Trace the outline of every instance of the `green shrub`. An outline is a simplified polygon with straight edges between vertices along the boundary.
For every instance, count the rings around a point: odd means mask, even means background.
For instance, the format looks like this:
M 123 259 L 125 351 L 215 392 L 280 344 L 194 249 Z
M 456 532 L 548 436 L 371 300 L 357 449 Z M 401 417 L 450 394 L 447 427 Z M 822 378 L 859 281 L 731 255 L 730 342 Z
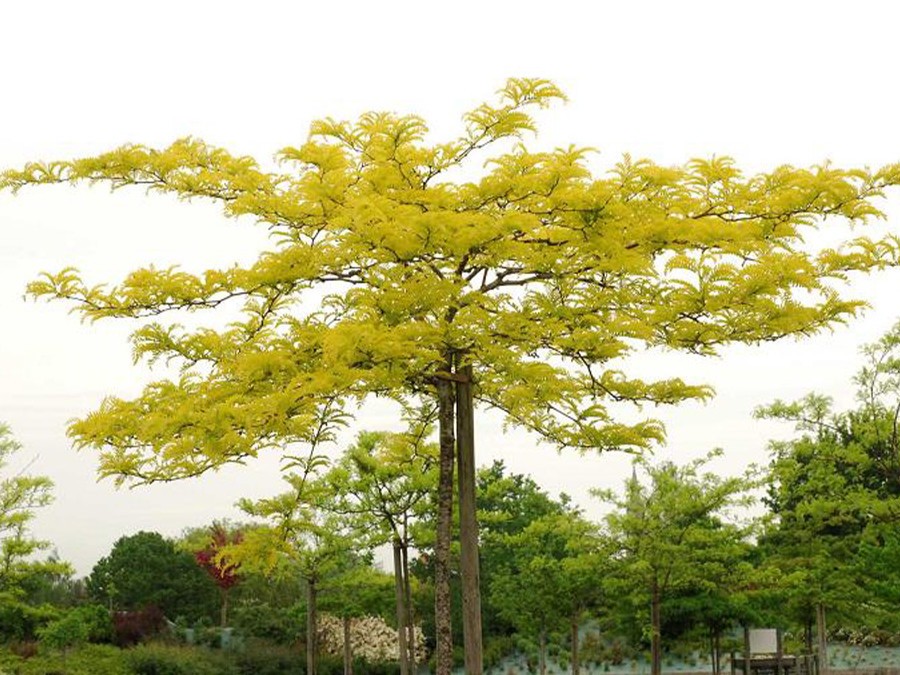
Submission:
M 9 652 L 3 652 L 0 656 L 0 668 L 2 672 L 20 675 L 50 675 L 55 673 L 69 675 L 134 675 L 125 662 L 124 653 L 118 648 L 108 645 L 86 645 L 68 653 L 64 656 L 58 653 L 48 654 L 41 654 L 27 658 L 21 658 Z
M 111 618 L 107 609 L 98 605 L 84 605 L 70 610 L 62 617 L 53 621 L 37 630 L 41 643 L 55 649 L 64 650 L 88 642 L 108 642 L 112 639 L 113 627 Z
M 302 673 L 305 669 L 305 657 L 297 649 L 260 640 L 248 640 L 241 650 L 234 652 L 233 659 L 240 675 L 282 675 L 286 673 Z M 325 675 L 321 671 L 319 675 Z
M 0 642 L 35 640 L 38 629 L 59 617 L 61 611 L 48 605 L 34 606 L 29 605 L 7 594 L 0 594 Z
M 125 659 L 132 675 L 240 675 L 240 672 L 232 660 L 222 653 L 200 648 L 153 644 L 142 644 L 126 651 Z
M 235 607 L 231 614 L 231 623 L 240 634 L 248 638 L 260 638 L 285 645 L 293 644 L 305 630 L 305 623 L 297 608 L 285 608 L 273 607 L 265 603 L 249 602 Z
M 400 669 L 398 662 L 386 662 L 372 663 L 358 659 L 354 659 L 353 664 L 353 671 L 355 674 L 376 675 L 399 675 Z M 318 666 L 318 675 L 343 675 L 343 658 L 332 656 L 324 656 L 319 659 Z

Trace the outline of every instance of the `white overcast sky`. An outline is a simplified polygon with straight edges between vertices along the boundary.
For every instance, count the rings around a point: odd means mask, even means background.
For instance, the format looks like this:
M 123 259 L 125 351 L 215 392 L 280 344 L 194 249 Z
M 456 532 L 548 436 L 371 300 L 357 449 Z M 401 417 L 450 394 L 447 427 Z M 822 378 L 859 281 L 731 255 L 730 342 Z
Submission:
M 322 117 L 352 118 L 369 109 L 416 113 L 429 120 L 436 140 L 455 137 L 462 113 L 487 98 L 510 76 L 550 77 L 567 92 L 571 102 L 540 114 L 537 146 L 578 145 L 597 147 L 596 170 L 612 165 L 625 152 L 670 164 L 696 157 L 731 155 L 750 172 L 785 163 L 806 166 L 828 159 L 838 165 L 879 165 L 900 160 L 897 25 L 900 12 L 891 2 L 574 2 L 482 1 L 428 2 L 98 2 L 6 2 L 0 12 L 0 167 L 95 154 L 127 142 L 159 146 L 188 134 L 267 161 L 279 147 L 303 142 L 310 121 Z M 0 195 L 0 414 L 25 448 L 14 466 L 52 477 L 57 501 L 37 518 L 34 529 L 85 575 L 119 536 L 147 528 L 169 534 L 236 514 L 234 500 L 281 491 L 276 462 L 260 462 L 187 483 L 117 491 L 108 480 L 97 484 L 91 451 L 74 452 L 65 434 L 66 421 L 93 409 L 105 394 L 133 395 L 150 375 L 131 363 L 126 324 L 83 324 L 62 305 L 23 301 L 24 285 L 43 271 L 74 265 L 92 282 L 114 281 L 136 266 L 180 264 L 190 270 L 250 261 L 266 243 L 264 233 L 250 222 L 222 220 L 214 207 L 130 192 L 65 187 Z M 646 375 L 673 374 L 715 385 L 719 396 L 711 403 L 658 412 L 668 423 L 669 443 L 658 456 L 686 460 L 721 445 L 727 453 L 720 470 L 735 473 L 748 463 L 766 461 L 766 440 L 789 430 L 751 420 L 751 409 L 776 397 L 794 399 L 813 389 L 833 396 L 843 407 L 854 403 L 850 379 L 859 365 L 857 348 L 881 335 L 898 319 L 898 273 L 888 272 L 854 282 L 848 292 L 869 300 L 872 308 L 852 324 L 809 340 L 727 350 L 720 358 L 701 361 L 670 355 L 637 357 L 633 367 Z M 627 457 L 558 455 L 521 432 L 503 433 L 500 419 L 483 415 L 477 438 L 480 463 L 502 456 L 513 470 L 531 473 L 551 492 L 567 491 L 596 514 L 587 494 L 589 487 L 617 487 L 629 470 Z M 388 410 L 363 409 L 354 429 L 394 426 Z M 881 226 L 900 230 L 900 190 L 883 203 L 892 218 Z

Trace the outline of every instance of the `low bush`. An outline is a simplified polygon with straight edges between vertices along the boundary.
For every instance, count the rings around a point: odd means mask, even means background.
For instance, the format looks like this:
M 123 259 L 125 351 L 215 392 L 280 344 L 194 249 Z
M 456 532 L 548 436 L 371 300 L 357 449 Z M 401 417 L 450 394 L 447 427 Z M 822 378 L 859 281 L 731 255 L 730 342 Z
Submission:
M 259 638 L 287 645 L 295 643 L 300 635 L 304 634 L 305 624 L 300 612 L 296 607 L 284 608 L 272 607 L 264 603 L 248 602 L 235 607 L 231 614 L 231 623 L 241 634 L 249 638 Z
M 158 644 L 142 644 L 124 652 L 125 661 L 130 670 L 128 672 L 134 675 L 241 675 L 237 665 L 225 654 L 207 649 Z
M 159 635 L 167 629 L 167 622 L 161 610 L 154 606 L 150 606 L 138 611 L 124 611 L 116 612 L 113 616 L 113 640 L 116 645 L 123 647 L 134 645 Z
M 392 661 L 372 663 L 361 659 L 354 659 L 353 664 L 353 672 L 357 674 L 374 675 L 399 675 L 400 671 L 399 662 Z M 318 675 L 343 675 L 343 659 L 335 656 L 324 656 L 319 659 L 318 666 Z
M 65 655 L 56 652 L 52 653 L 41 653 L 25 658 L 7 651 L 0 653 L 0 671 L 20 675 L 51 675 L 55 674 L 76 675 L 133 675 L 125 660 L 123 651 L 110 645 L 86 645 Z
M 42 644 L 55 649 L 64 650 L 88 642 L 109 642 L 113 636 L 113 626 L 108 609 L 98 605 L 84 605 L 70 610 L 63 616 L 38 629 L 38 634 Z
M 60 616 L 60 610 L 48 605 L 31 606 L 7 594 L 0 594 L 0 641 L 4 642 L 17 641 L 28 641 L 36 639 L 38 629 L 56 619 Z
M 282 675 L 286 673 L 301 673 L 305 671 L 305 657 L 297 649 L 261 640 L 248 640 L 240 650 L 233 652 L 232 658 L 240 675 Z

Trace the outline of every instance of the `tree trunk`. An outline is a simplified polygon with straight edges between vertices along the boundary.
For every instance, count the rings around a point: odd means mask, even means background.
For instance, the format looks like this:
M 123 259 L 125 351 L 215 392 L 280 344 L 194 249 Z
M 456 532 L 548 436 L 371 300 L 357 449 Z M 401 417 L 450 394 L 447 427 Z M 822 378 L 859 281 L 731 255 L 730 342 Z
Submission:
M 776 628 L 776 656 L 775 675 L 784 675 L 783 660 L 783 637 L 781 628 Z
M 817 652 L 819 671 L 819 675 L 828 675 L 829 669 L 827 654 L 827 640 L 826 633 L 825 606 L 821 602 L 816 605 Z
M 220 588 L 221 603 L 220 610 L 220 627 L 224 629 L 227 627 L 228 608 L 230 588 L 224 588 Z
M 578 631 L 579 625 L 577 617 L 573 617 L 571 624 L 571 668 L 572 675 L 579 675 L 580 666 L 579 663 L 579 636 Z
M 709 642 L 711 669 L 711 675 L 718 675 L 718 669 L 716 657 L 716 647 L 714 633 L 714 629 L 710 628 L 709 638 Z
M 483 669 L 480 582 L 477 519 L 475 497 L 475 481 L 474 430 L 472 370 L 470 365 L 460 367 L 457 363 L 457 375 L 463 376 L 456 384 L 458 485 L 459 493 L 460 548 L 460 570 L 462 590 L 463 630 L 466 675 L 482 675 Z
M 651 597 L 651 675 L 661 675 L 661 599 L 658 584 L 655 580 L 653 583 Z
M 408 538 L 403 542 L 402 551 L 402 564 L 404 584 L 404 594 L 406 613 L 407 646 L 409 654 L 408 662 L 410 671 L 413 675 L 417 672 L 416 653 L 416 639 L 414 627 L 414 620 L 409 569 L 408 552 Z
M 546 675 L 546 631 L 543 624 L 542 624 L 539 637 L 539 665 L 540 675 Z
M 451 613 L 450 561 L 450 546 L 452 534 L 453 482 L 455 446 L 454 425 L 455 421 L 454 408 L 454 392 L 450 381 L 446 379 L 437 379 L 437 388 L 439 407 L 439 465 L 438 508 L 434 551 L 435 581 L 435 651 L 436 675 L 451 675 L 453 664 L 453 655 Z
M 721 675 L 722 670 L 721 667 L 721 631 L 716 629 L 714 636 L 714 645 L 713 645 L 715 664 L 715 675 Z
M 805 636 L 806 648 L 807 654 L 813 654 L 813 633 L 812 620 L 808 619 L 806 624 L 805 631 Z
M 317 611 L 316 607 L 317 593 L 316 584 L 314 579 L 307 579 L 307 624 L 306 647 L 307 675 L 316 675 L 317 659 Z
M 750 640 L 750 629 L 748 625 L 743 625 L 744 657 L 744 675 L 751 675 L 751 663 Z
M 343 647 L 344 669 L 344 675 L 353 675 L 352 660 L 351 633 L 351 618 L 348 616 L 343 616 Z
M 398 651 L 400 670 L 400 675 L 409 675 L 408 660 L 405 595 L 402 562 L 401 543 L 398 537 L 393 540 L 393 554 L 395 585 L 396 618 L 397 628 Z

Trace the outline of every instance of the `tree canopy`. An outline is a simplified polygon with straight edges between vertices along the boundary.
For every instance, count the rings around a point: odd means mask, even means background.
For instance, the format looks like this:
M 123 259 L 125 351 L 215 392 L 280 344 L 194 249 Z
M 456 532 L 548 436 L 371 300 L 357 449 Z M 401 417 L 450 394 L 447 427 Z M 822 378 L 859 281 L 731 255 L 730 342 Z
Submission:
M 879 214 L 872 201 L 900 179 L 896 164 L 876 171 L 780 167 L 770 173 L 746 176 L 726 157 L 692 161 L 674 168 L 625 157 L 602 177 L 591 174 L 588 149 L 574 146 L 535 153 L 516 141 L 538 128 L 529 110 L 563 99 L 562 91 L 546 80 L 510 79 L 495 105 L 483 104 L 464 115 L 465 133 L 450 142 L 429 143 L 425 120 L 409 115 L 366 113 L 353 123 L 326 119 L 313 123 L 306 143 L 279 151 L 280 170 L 266 171 L 258 162 L 187 137 L 159 150 L 132 144 L 92 158 L 29 165 L 2 173 L 0 190 L 45 183 L 105 183 L 115 188 L 136 185 L 185 199 L 206 198 L 219 202 L 226 216 L 249 216 L 271 229 L 274 246 L 249 267 L 236 266 L 194 274 L 179 268 L 136 270 L 116 285 L 91 285 L 74 268 L 48 274 L 28 287 L 32 296 L 68 299 L 85 318 L 154 317 L 167 311 L 213 309 L 231 300 L 242 303 L 244 318 L 219 331 L 150 320 L 132 334 L 135 357 L 180 363 L 181 378 L 151 383 L 134 401 L 111 398 L 69 428 L 78 444 L 99 449 L 101 473 L 122 480 L 170 480 L 311 438 L 323 418 L 372 393 L 393 396 L 429 389 L 456 353 L 475 368 L 478 400 L 559 445 L 589 450 L 640 448 L 662 437 L 662 426 L 651 419 L 628 425 L 612 417 L 608 404 L 619 401 L 670 403 L 711 395 L 709 388 L 675 379 L 646 382 L 630 377 L 615 363 L 640 346 L 661 345 L 709 354 L 728 341 L 756 342 L 816 330 L 854 315 L 861 303 L 840 298 L 830 283 L 856 271 L 897 263 L 897 240 L 857 237 L 844 248 L 812 251 L 802 245 L 805 234 L 829 216 L 860 222 Z M 453 177 L 485 161 L 485 148 L 507 140 L 475 179 L 456 183 Z
M 742 477 L 723 478 L 703 468 L 717 453 L 680 466 L 667 461 L 654 466 L 642 459 L 638 464 L 649 480 L 644 485 L 636 474 L 627 482 L 622 496 L 598 490 L 597 495 L 614 504 L 615 510 L 606 517 L 608 533 L 618 551 L 618 591 L 639 614 L 649 605 L 650 613 L 648 624 L 651 646 L 651 673 L 657 675 L 661 672 L 661 634 L 663 601 L 680 590 L 689 589 L 709 592 L 723 586 L 727 578 L 747 569 L 743 564 L 750 530 L 734 518 L 734 507 L 750 505 L 752 498 L 749 492 L 756 484 L 750 472 Z

